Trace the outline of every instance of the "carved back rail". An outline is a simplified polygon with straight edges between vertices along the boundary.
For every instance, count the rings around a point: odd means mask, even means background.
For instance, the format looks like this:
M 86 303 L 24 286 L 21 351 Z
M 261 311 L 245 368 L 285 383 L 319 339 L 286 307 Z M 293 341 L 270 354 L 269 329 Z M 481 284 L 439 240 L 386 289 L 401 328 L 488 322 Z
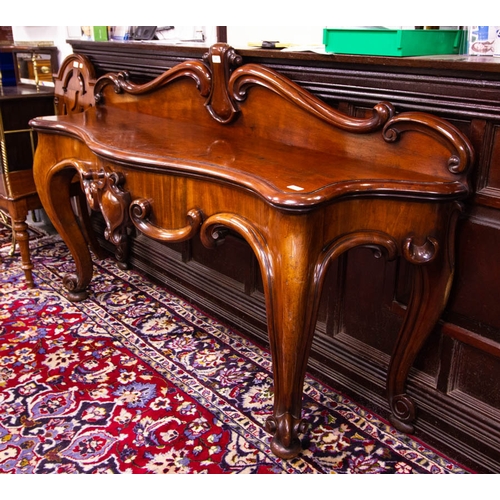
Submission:
M 60 115 L 79 113 L 95 105 L 94 88 L 96 77 L 94 69 L 88 58 L 82 55 L 76 54 L 72 54 L 65 58 L 61 66 L 57 75 L 54 75 L 55 91 L 55 103 L 57 114 Z
M 385 178 L 374 178 L 378 183 L 370 187 L 382 194 L 402 194 L 412 182 L 412 194 L 455 196 L 459 192 L 461 197 L 468 194 L 467 169 L 474 161 L 473 150 L 465 136 L 450 123 L 429 114 L 414 112 L 397 114 L 391 103 L 383 102 L 376 105 L 369 116 L 362 118 L 351 117 L 332 108 L 285 77 L 261 65 L 249 64 L 240 66 L 241 59 L 228 44 L 216 44 L 205 56 L 205 61 L 187 61 L 178 65 L 146 84 L 134 84 L 126 72 L 106 74 L 97 81 L 94 92 L 97 106 L 111 107 L 169 119 L 175 122 L 195 124 L 199 127 L 195 132 L 218 140 L 243 144 L 250 141 L 264 141 L 331 155 L 331 162 L 315 164 L 318 174 L 324 177 L 326 183 L 342 179 L 343 171 L 355 164 L 364 171 L 363 181 L 370 178 L 369 172 L 384 167 Z M 378 182 L 399 178 L 402 171 L 407 183 Z M 435 193 L 436 186 L 430 186 L 437 181 L 442 183 L 440 193 Z M 340 196 L 341 192 L 333 190 L 329 196 Z M 344 181 L 351 180 L 348 172 Z M 351 184 L 345 191 L 353 191 Z

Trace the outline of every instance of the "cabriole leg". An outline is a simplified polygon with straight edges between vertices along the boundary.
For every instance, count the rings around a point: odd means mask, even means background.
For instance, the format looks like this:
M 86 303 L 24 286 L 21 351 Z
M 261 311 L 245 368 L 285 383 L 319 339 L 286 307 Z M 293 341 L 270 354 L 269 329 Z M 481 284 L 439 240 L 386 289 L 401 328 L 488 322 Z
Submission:
M 403 254 L 407 260 L 413 264 L 413 277 L 411 294 L 404 321 L 398 336 L 389 367 L 387 379 L 387 390 L 389 403 L 392 414 L 390 418 L 391 423 L 398 429 L 406 433 L 412 433 L 416 410 L 414 402 L 406 393 L 406 383 L 409 371 L 416 357 L 441 316 L 449 296 L 453 275 L 454 264 L 453 255 L 453 235 L 448 238 L 444 238 L 441 245 L 435 238 L 427 238 L 426 242 L 419 246 L 415 244 L 411 238 L 407 239 L 404 245 Z M 450 234 L 454 235 L 456 219 L 454 216 L 450 226 Z
M 267 430 L 272 434 L 271 449 L 278 456 L 285 459 L 294 458 L 301 450 L 299 434 L 305 432 L 307 427 L 301 416 L 304 379 L 316 322 L 318 306 L 315 298 L 319 293 L 314 277 L 314 269 L 315 258 L 311 258 L 306 243 L 301 250 L 299 242 L 291 245 L 297 250 L 294 254 L 290 249 L 285 248 L 275 260 L 274 279 L 269 282 L 266 292 L 266 300 L 268 312 L 268 328 L 273 362 L 274 384 L 274 405 L 273 416 L 269 417 L 266 423 Z
M 317 316 L 320 281 L 315 273 L 315 265 L 321 250 L 319 239 L 312 236 L 321 232 L 314 227 L 314 220 L 308 223 L 307 219 L 296 221 L 301 227 L 287 227 L 286 222 L 274 221 L 276 229 L 269 232 L 276 236 L 270 241 L 248 220 L 235 214 L 219 213 L 207 219 L 201 228 L 200 237 L 205 246 L 214 249 L 223 237 L 225 228 L 229 228 L 241 234 L 251 246 L 257 256 L 262 274 L 266 304 L 269 338 L 273 364 L 274 386 L 274 402 L 273 415 L 267 419 L 266 428 L 272 434 L 271 449 L 275 455 L 284 459 L 294 458 L 301 450 L 300 433 L 306 431 L 301 416 L 304 379 Z
M 86 239 L 75 215 L 71 203 L 71 183 L 75 173 L 74 168 L 66 167 L 63 163 L 53 167 L 44 177 L 45 182 L 41 183 L 41 188 L 38 188 L 39 182 L 36 178 L 38 191 L 40 198 L 49 218 L 71 253 L 76 266 L 76 274 L 64 276 L 63 283 L 67 290 L 67 296 L 69 300 L 76 302 L 83 300 L 88 296 L 87 288 L 92 277 L 93 266 Z

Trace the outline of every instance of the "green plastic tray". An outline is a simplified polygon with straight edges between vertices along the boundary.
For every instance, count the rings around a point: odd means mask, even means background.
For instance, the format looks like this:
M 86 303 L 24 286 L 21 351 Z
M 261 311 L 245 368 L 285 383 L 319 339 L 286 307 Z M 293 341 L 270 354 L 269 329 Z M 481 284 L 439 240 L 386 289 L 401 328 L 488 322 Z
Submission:
M 323 41 L 327 52 L 343 54 L 392 56 L 413 56 L 426 55 L 459 54 L 463 35 L 463 30 L 413 30 L 369 29 L 336 29 L 324 28 Z

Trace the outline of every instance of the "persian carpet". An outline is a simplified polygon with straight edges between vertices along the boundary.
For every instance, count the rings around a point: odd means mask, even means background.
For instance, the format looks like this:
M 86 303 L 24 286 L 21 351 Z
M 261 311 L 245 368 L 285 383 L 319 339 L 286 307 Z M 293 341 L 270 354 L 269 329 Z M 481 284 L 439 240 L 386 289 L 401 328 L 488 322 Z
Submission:
M 288 462 L 275 457 L 269 449 L 269 435 L 264 428 L 265 419 L 272 413 L 273 378 L 270 354 L 135 271 L 121 271 L 111 259 L 96 260 L 89 299 L 73 304 L 64 297 L 61 276 L 75 269 L 67 248 L 57 235 L 34 238 L 31 243 L 36 289 L 26 289 L 18 255 L 8 257 L 10 238 L 0 231 L 1 274 L 0 288 L 0 472 L 5 474 L 108 473 L 158 474 L 173 473 L 246 473 L 283 474 L 330 473 L 463 474 L 471 472 L 412 438 L 395 430 L 379 417 L 308 375 L 305 380 L 303 415 L 311 425 L 303 453 Z

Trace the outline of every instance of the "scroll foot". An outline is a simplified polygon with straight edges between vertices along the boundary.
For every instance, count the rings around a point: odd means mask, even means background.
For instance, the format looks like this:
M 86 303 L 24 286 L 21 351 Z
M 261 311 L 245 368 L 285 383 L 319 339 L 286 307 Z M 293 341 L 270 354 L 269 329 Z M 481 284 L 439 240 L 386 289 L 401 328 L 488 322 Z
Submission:
M 66 295 L 68 299 L 72 302 L 79 302 L 85 300 L 88 296 L 88 291 L 84 288 L 78 285 L 78 279 L 73 275 L 66 275 L 63 279 L 63 284 L 67 291 Z
M 411 398 L 405 394 L 401 394 L 392 398 L 390 402 L 392 413 L 389 419 L 391 424 L 400 431 L 411 435 L 414 431 L 414 427 L 412 423 L 415 418 L 415 406 Z
M 73 292 L 69 291 L 66 295 L 67 299 L 72 302 L 80 302 L 88 298 L 88 293 L 86 290 L 78 292 Z
M 289 414 L 288 412 L 277 417 L 269 417 L 266 422 L 266 430 L 272 434 L 271 449 L 274 454 L 283 459 L 290 459 L 296 457 L 302 449 L 301 442 L 297 434 L 305 432 L 307 425 L 302 419 L 298 419 Z

